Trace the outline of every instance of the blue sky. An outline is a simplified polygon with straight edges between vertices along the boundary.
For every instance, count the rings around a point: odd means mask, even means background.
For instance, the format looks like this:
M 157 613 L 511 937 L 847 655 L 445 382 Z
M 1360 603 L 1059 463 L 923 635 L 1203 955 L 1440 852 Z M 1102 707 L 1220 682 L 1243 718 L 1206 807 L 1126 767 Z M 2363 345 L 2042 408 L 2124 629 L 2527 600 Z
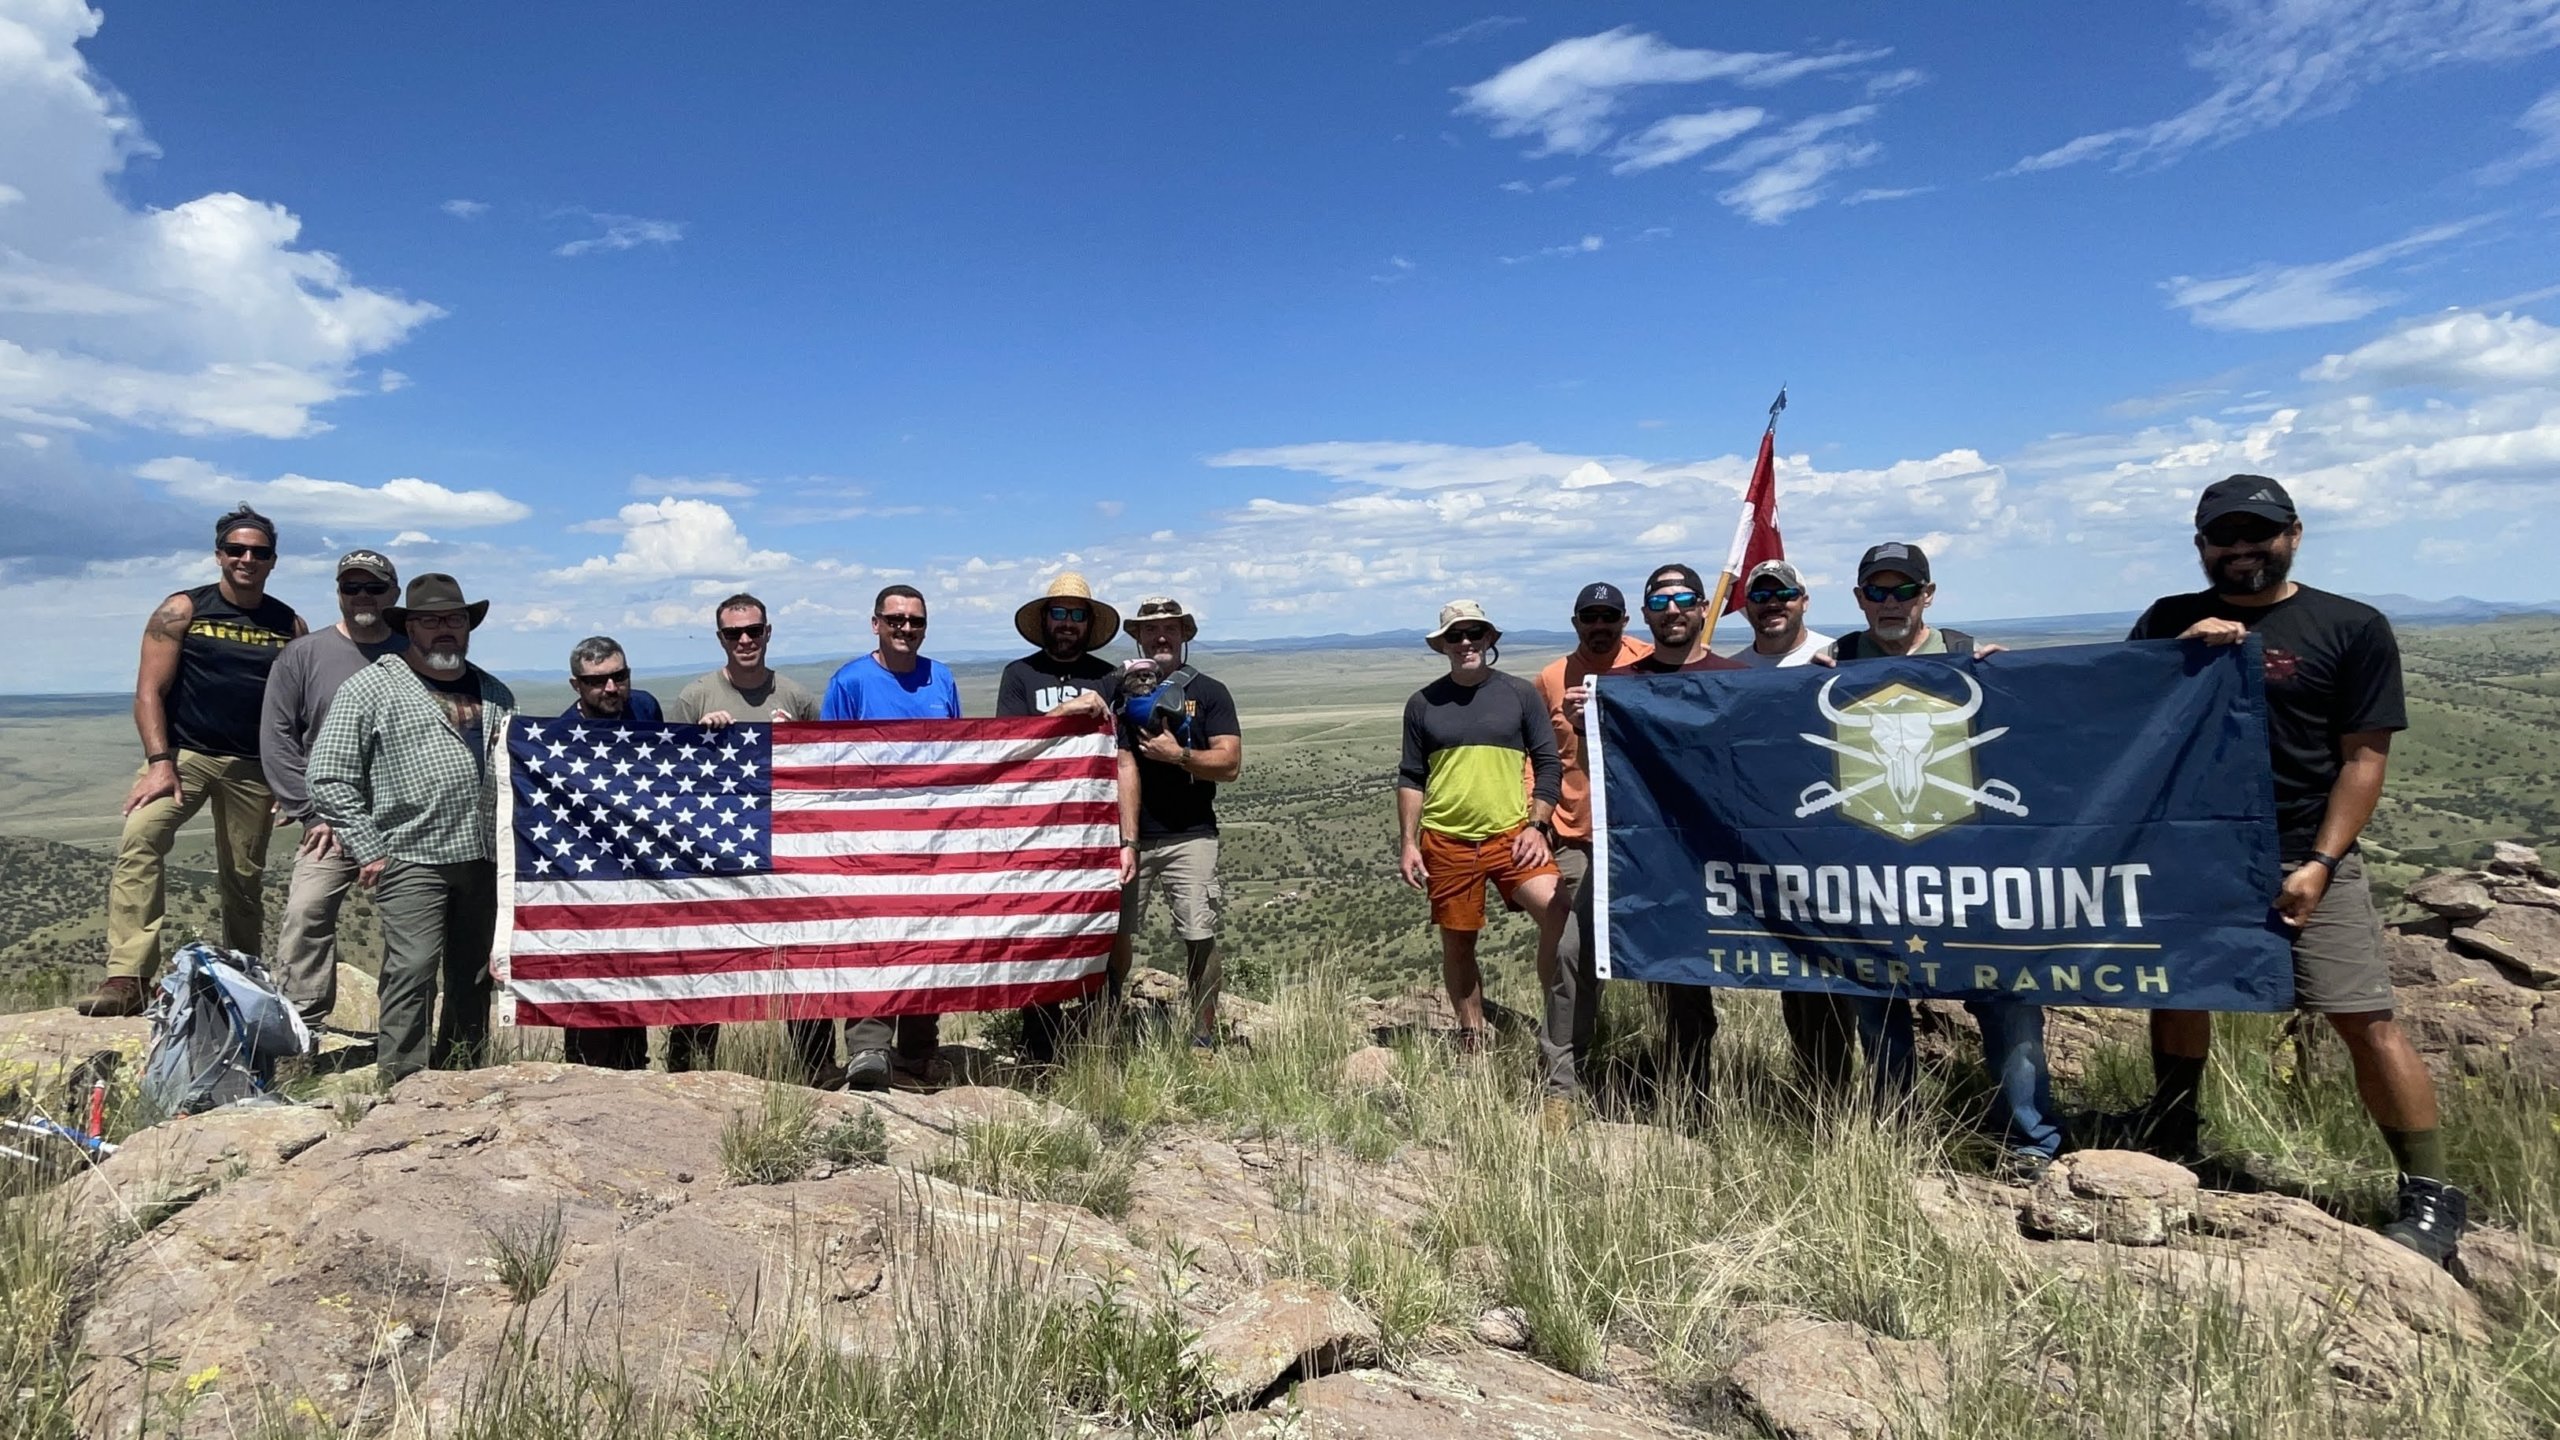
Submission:
M 947 652 L 1009 644 L 1006 616 L 1060 567 L 1084 570 L 1108 599 L 1180 593 L 1216 636 L 1419 627 L 1443 598 L 1475 594 L 1513 625 L 1558 626 L 1580 582 L 1720 559 L 1763 406 L 1784 380 L 1780 518 L 1825 617 L 1846 615 L 1847 566 L 1874 539 L 1921 539 L 1939 549 L 1943 613 L 1969 617 L 2127 609 L 2192 581 L 2183 515 L 2203 482 L 2245 468 L 2292 483 L 2310 518 L 2305 577 L 2351 590 L 2548 599 L 2560 438 L 2560 0 L 1969 7 L 1960 26 L 1922 7 L 1165 7 L 1095 16 L 1061 7 L 802 7 L 745 22 L 687 6 L 219 7 L 0 0 L 0 597 L 22 621 L 9 690 L 121 687 L 141 617 L 168 588 L 211 579 L 206 522 L 248 497 L 286 526 L 279 594 L 326 617 L 328 559 L 357 543 L 456 574 L 497 603 L 478 653 L 505 668 L 553 665 L 579 635 L 611 631 L 646 669 L 710 665 L 709 602 L 743 585 L 773 601 L 785 655 L 862 649 L 870 594 L 892 578 L 925 587 Z

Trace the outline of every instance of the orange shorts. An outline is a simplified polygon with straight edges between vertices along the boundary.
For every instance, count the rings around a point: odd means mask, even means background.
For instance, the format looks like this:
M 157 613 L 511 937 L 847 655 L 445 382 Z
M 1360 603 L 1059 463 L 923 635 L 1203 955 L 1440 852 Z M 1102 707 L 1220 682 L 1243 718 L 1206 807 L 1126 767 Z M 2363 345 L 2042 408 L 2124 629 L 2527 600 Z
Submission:
M 1463 840 L 1426 829 L 1420 832 L 1419 845 L 1428 874 L 1427 887 L 1434 925 L 1453 931 L 1480 931 L 1485 923 L 1484 884 L 1491 881 L 1507 906 L 1518 910 L 1513 894 L 1527 880 L 1559 873 L 1551 860 L 1533 867 L 1523 867 L 1514 858 L 1513 845 L 1521 827 L 1476 841 Z

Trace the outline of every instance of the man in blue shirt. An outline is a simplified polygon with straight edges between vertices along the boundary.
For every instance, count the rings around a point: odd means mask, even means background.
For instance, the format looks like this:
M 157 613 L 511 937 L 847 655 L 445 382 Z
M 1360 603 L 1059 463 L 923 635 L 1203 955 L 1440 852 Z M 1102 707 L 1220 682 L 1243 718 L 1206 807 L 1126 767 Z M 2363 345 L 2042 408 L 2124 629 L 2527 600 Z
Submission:
M 902 583 L 885 587 L 877 596 L 871 624 L 877 641 L 875 651 L 849 661 L 834 674 L 824 696 L 820 719 L 832 720 L 955 719 L 961 715 L 957 686 L 948 668 L 919 653 L 927 625 L 926 603 L 918 590 Z
M 920 654 L 927 625 L 927 608 L 921 592 L 906 584 L 883 587 L 875 599 L 872 621 L 876 650 L 848 662 L 831 678 L 821 706 L 821 720 L 868 720 L 955 719 L 962 717 L 957 686 L 948 668 Z M 928 1013 L 858 1020 L 849 1027 L 848 1088 L 886 1089 L 892 1082 L 893 1045 L 896 1068 L 918 1082 L 929 1078 L 939 1039 L 938 1015 Z

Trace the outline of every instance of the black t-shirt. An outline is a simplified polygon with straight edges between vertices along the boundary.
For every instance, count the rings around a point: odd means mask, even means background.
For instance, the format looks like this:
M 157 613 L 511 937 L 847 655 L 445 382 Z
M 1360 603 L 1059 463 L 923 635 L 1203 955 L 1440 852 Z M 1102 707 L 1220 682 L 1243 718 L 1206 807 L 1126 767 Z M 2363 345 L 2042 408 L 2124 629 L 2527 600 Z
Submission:
M 1141 791 L 1141 839 L 1217 834 L 1218 830 L 1214 807 L 1218 784 L 1199 778 L 1180 767 L 1140 757 L 1137 762 Z M 1222 683 L 1195 671 L 1184 682 L 1189 750 L 1205 750 L 1214 738 L 1242 735 L 1231 693 Z M 1119 723 L 1120 747 L 1135 753 L 1140 739 L 1137 727 L 1124 716 Z
M 2350 733 L 2405 730 L 2407 718 L 2398 646 L 2388 619 L 2370 605 L 2308 586 L 2298 586 L 2294 596 L 2268 607 L 2239 606 L 2210 591 L 2170 596 L 2155 602 L 2134 625 L 2131 640 L 2173 638 L 2203 618 L 2241 621 L 2262 641 L 2274 783 L 2283 858 L 2292 863 L 2309 858 L 2343 762 L 2342 737 Z
M 246 611 L 226 600 L 217 583 L 189 590 L 193 613 L 181 643 L 180 661 L 165 703 L 169 739 L 174 746 L 199 753 L 256 760 L 260 755 L 259 730 L 268 675 L 285 645 L 295 638 L 296 613 L 271 595 Z
M 995 714 L 999 717 L 1038 716 L 1087 692 L 1099 694 L 1107 706 L 1118 696 L 1118 668 L 1109 661 L 1088 653 L 1068 662 L 1058 661 L 1041 651 L 1009 663 L 1001 673 Z

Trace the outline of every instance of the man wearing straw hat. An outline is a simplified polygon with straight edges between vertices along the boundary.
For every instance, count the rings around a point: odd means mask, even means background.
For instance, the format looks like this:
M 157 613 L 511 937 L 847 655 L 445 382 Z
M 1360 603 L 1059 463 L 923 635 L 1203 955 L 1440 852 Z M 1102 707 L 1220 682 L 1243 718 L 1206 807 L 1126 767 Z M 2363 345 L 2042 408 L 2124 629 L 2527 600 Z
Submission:
M 386 945 L 379 985 L 378 1064 L 385 1080 L 394 1080 L 434 1064 L 467 1068 L 486 1039 L 497 894 L 494 842 L 498 786 L 504 783 L 503 739 L 517 702 L 507 685 L 467 661 L 471 633 L 486 618 L 488 600 L 468 601 L 454 576 L 430 572 L 409 582 L 405 605 L 385 608 L 383 620 L 410 643 L 354 675 L 338 690 L 311 750 L 306 776 L 312 803 L 357 869 L 357 883 L 374 890 Z M 445 996 L 441 1017 L 435 1012 L 440 981 Z
M 1069 570 L 1054 577 L 1043 594 L 1021 605 L 1015 616 L 1016 631 L 1038 648 L 1007 665 L 1000 676 L 996 715 L 1008 717 L 1086 713 L 1106 717 L 1117 694 L 1118 668 L 1093 653 L 1116 637 L 1121 624 L 1117 610 L 1094 597 L 1086 578 Z M 1063 1025 L 1063 1005 L 1053 1002 L 1022 1008 L 1023 1059 L 1039 1065 L 1054 1061 Z M 1133 757 L 1124 751 L 1118 757 L 1122 868 L 1125 879 L 1136 834 L 1136 770 Z

